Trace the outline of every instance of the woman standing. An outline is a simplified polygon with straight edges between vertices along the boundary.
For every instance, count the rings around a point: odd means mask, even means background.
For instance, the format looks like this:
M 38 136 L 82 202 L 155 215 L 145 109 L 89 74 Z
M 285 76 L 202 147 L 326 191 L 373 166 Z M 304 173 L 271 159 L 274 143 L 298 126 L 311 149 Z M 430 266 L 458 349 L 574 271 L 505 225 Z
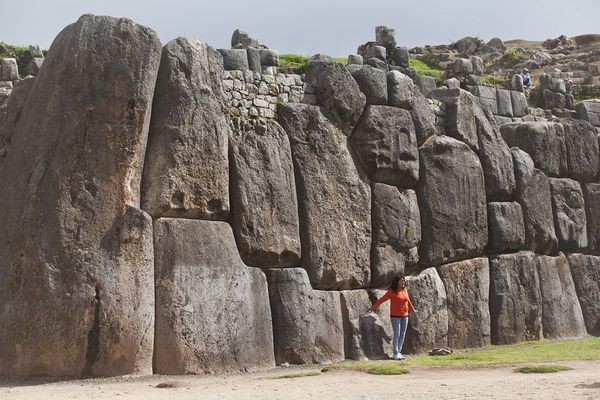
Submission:
M 408 316 L 409 312 L 416 312 L 411 302 L 406 288 L 406 284 L 404 276 L 396 276 L 393 280 L 389 290 L 368 309 L 368 313 L 375 310 L 386 301 L 390 299 L 390 314 L 393 331 L 393 358 L 397 360 L 403 360 L 404 356 L 401 353 L 408 324 Z

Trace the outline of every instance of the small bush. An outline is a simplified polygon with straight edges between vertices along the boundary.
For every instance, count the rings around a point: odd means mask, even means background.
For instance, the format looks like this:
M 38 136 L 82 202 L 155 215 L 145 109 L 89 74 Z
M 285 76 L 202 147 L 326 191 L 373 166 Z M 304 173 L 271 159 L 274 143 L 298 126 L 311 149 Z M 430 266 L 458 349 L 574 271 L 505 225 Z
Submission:
M 562 371 L 572 370 L 572 368 L 566 366 L 558 365 L 538 365 L 534 366 L 526 366 L 517 368 L 512 371 L 518 373 L 527 373 L 525 374 L 534 373 L 554 373 Z

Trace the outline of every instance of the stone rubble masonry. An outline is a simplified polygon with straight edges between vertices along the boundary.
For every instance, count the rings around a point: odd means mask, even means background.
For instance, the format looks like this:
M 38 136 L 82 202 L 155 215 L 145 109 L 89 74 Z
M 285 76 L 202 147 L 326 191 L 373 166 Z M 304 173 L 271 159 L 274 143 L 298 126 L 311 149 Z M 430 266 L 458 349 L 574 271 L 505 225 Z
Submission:
M 261 270 L 245 266 L 240 258 L 230 226 L 224 222 L 166 218 L 158 218 L 154 223 L 156 318 L 154 372 L 161 374 L 178 374 L 218 373 L 236 371 L 251 371 L 274 367 L 273 342 L 273 332 L 266 277 Z
M 220 78 L 223 73 L 221 55 L 205 43 L 193 39 L 179 38 L 167 43 L 163 49 L 150 128 L 142 189 L 142 208 L 154 217 L 173 217 L 216 220 L 227 220 L 229 216 L 229 179 L 228 140 L 230 133 L 229 123 L 226 117 Z
M 490 345 L 490 328 L 489 295 L 490 279 L 488 258 L 482 257 L 443 265 L 437 268 L 439 274 L 444 284 L 447 298 L 448 320 L 448 346 L 455 348 L 478 347 Z
M 278 366 L 285 363 L 296 364 L 328 363 L 342 361 L 345 353 L 344 344 L 344 327 L 341 309 L 340 292 L 315 290 L 312 288 L 305 270 L 301 268 L 288 268 L 284 269 L 266 269 L 269 289 L 269 296 L 272 314 L 275 360 Z

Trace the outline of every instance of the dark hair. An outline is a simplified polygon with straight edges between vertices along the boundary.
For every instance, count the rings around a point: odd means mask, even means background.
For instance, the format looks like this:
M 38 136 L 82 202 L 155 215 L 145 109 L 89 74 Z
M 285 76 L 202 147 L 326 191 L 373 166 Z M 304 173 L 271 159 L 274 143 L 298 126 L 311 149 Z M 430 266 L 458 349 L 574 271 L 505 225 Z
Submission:
M 399 285 L 400 281 L 404 281 L 405 283 L 405 279 L 404 275 L 397 275 L 397 276 L 393 278 L 390 288 L 391 289 L 395 292 L 398 292 L 399 288 Z

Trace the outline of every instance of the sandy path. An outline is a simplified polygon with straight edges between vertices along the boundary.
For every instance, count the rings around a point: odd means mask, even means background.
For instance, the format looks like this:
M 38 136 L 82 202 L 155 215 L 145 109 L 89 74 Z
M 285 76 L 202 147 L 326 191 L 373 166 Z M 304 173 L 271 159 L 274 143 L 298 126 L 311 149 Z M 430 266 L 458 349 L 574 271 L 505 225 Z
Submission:
M 577 361 L 560 363 L 574 368 L 574 370 L 551 374 L 517 374 L 512 372 L 513 366 L 462 369 L 454 368 L 423 368 L 411 367 L 411 374 L 400 376 L 376 376 L 358 372 L 342 371 L 328 372 L 319 376 L 276 380 L 264 378 L 277 375 L 307 371 L 311 369 L 277 369 L 273 371 L 253 374 L 222 376 L 155 376 L 143 378 L 117 378 L 31 384 L 19 384 L 0 380 L 0 399 L 142 399 L 146 400 L 161 399 L 309 399 L 383 399 L 389 396 L 402 396 L 406 399 L 558 399 L 600 399 L 600 362 Z M 156 388 L 157 384 L 168 381 L 175 382 L 184 387 L 162 389 Z

